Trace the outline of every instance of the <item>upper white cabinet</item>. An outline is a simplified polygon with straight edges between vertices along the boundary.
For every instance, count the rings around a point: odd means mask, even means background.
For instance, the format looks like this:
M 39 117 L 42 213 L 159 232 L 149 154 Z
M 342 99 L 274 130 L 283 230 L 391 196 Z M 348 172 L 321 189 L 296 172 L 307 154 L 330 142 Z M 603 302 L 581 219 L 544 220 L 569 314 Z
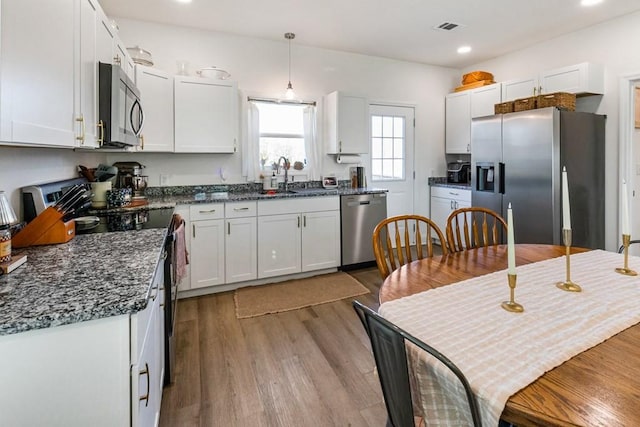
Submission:
M 470 90 L 470 104 L 471 118 L 483 117 L 493 115 L 495 114 L 495 104 L 501 103 L 501 86 L 500 82 L 495 84 L 489 85 Z
M 96 48 L 98 61 L 100 62 L 119 65 L 130 79 L 134 81 L 134 64 L 132 59 L 125 47 L 111 21 L 100 9 L 97 16 L 96 31 Z
M 326 144 L 326 150 L 328 154 L 361 154 L 369 152 L 369 134 L 370 124 L 368 99 L 362 96 L 346 94 L 336 91 L 324 96 L 324 125 Z
M 97 97 L 98 77 L 96 42 L 97 16 L 101 11 L 97 0 L 80 0 L 79 44 L 79 78 L 76 82 L 77 91 L 74 103 L 75 119 L 77 128 L 76 133 L 76 146 L 88 148 L 95 148 L 99 147 L 97 127 L 98 117 L 98 101 Z
M 154 68 L 136 65 L 136 84 L 141 94 L 141 101 L 145 114 L 145 123 L 141 140 L 140 149 L 146 152 L 174 152 L 174 139 L 173 76 Z
M 79 1 L 55 0 L 48 1 L 30 0 L 1 0 L 1 23 L 0 108 L 0 141 L 64 147 L 74 147 L 76 143 L 76 127 L 74 105 L 74 95 L 76 87 L 76 64 L 75 51 L 79 35 L 77 16 Z
M 451 154 L 465 154 L 470 153 L 471 135 L 471 103 L 470 91 L 459 92 L 448 94 L 445 99 L 445 131 L 446 153 Z
M 233 153 L 237 151 L 238 145 L 238 97 L 237 84 L 231 81 L 179 76 L 174 78 L 175 152 L 208 153 Z
M 577 95 L 585 95 L 604 94 L 604 68 L 601 64 L 597 64 L 586 62 L 545 71 L 528 78 L 510 80 L 502 83 L 502 101 L 508 101 L 547 93 L 564 92 L 573 93 Z

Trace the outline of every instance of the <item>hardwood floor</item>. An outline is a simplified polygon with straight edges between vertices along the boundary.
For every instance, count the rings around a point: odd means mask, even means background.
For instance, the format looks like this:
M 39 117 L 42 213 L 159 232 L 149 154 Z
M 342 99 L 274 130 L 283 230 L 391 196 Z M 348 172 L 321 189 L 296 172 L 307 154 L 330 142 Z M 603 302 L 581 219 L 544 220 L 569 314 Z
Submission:
M 236 320 L 233 291 L 183 300 L 178 302 L 176 372 L 174 384 L 164 389 L 160 423 L 161 427 L 190 426 L 384 426 L 387 418 L 368 338 L 348 299 L 298 310 L 246 319 Z M 381 281 L 377 268 L 373 267 L 349 272 L 372 292 L 356 298 L 374 308 L 378 308 L 378 293 Z

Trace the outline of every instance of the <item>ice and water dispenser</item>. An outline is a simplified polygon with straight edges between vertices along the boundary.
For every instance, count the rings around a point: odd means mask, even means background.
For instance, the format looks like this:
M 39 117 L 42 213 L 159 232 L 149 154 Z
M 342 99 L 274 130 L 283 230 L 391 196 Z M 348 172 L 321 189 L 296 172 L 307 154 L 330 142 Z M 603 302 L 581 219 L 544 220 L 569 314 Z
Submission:
M 495 186 L 495 163 L 479 163 L 479 161 L 476 165 L 476 186 L 475 190 L 478 191 L 494 192 Z

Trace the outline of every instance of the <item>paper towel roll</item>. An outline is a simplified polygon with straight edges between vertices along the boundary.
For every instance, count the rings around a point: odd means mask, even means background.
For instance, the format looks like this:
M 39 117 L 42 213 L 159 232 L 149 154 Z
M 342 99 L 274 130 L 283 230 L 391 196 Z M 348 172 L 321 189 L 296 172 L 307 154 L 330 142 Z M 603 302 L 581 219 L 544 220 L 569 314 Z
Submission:
M 346 155 L 338 154 L 336 157 L 336 162 L 339 164 L 357 164 L 361 162 L 360 156 L 358 155 Z

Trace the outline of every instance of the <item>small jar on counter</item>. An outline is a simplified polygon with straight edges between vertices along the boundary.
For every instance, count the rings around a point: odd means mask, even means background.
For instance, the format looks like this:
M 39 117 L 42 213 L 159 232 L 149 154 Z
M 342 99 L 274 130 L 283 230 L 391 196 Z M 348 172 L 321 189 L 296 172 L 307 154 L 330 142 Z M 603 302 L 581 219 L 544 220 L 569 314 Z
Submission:
M 11 259 L 11 232 L 9 226 L 0 226 L 0 263 L 9 262 Z

